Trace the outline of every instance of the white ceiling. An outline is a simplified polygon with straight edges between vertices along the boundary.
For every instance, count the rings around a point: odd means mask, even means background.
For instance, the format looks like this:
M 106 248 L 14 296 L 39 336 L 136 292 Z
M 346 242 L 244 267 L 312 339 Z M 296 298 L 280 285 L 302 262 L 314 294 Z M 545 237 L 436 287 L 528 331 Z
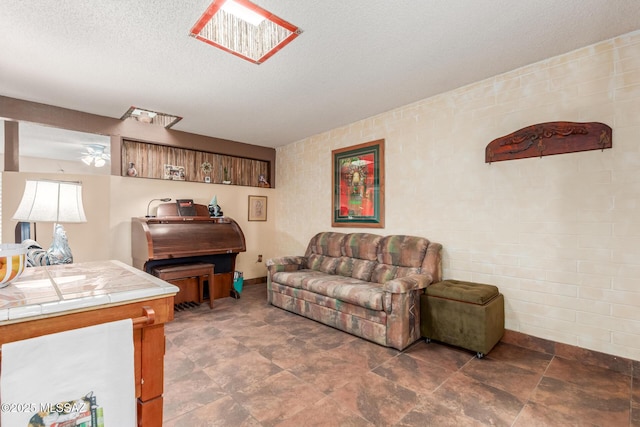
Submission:
M 80 161 L 82 156 L 89 152 L 88 147 L 98 145 L 103 146 L 106 154 L 110 154 L 110 138 L 107 136 L 67 130 L 30 123 L 19 123 L 19 152 L 20 156 L 40 158 L 45 157 L 49 159 L 75 161 Z M 4 142 L 4 128 L 0 125 L 0 140 Z M 4 153 L 4 144 L 0 144 L 0 153 Z
M 559 54 L 640 29 L 640 0 L 324 0 L 253 0 L 258 5 L 301 28 L 304 33 L 263 64 L 256 65 L 189 37 L 188 32 L 212 0 L 2 0 L 0 10 L 0 95 L 64 107 L 119 119 L 131 105 L 184 117 L 173 129 L 265 146 L 276 147 Z

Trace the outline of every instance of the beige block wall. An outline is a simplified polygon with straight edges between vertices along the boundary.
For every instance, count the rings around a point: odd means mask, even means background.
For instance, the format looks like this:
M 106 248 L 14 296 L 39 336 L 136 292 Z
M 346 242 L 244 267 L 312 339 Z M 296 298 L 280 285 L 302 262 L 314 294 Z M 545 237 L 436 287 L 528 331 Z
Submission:
M 317 232 L 331 230 L 331 150 L 383 138 L 386 142 L 386 229 L 367 229 L 378 234 L 409 234 L 423 236 L 443 244 L 444 277 L 496 284 L 505 296 L 507 329 L 640 361 L 640 140 L 640 32 L 635 32 L 451 91 L 281 147 L 277 151 L 278 198 L 275 205 L 276 255 L 302 254 L 310 238 Z M 485 164 L 484 147 L 492 140 L 533 124 L 551 121 L 603 122 L 613 127 L 613 149 Z M 360 228 L 342 228 L 335 231 L 368 231 Z

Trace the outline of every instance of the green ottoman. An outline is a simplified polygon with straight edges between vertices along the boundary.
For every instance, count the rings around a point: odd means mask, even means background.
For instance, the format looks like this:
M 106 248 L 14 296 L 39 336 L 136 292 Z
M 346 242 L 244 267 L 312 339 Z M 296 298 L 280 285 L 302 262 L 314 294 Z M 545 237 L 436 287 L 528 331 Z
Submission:
M 504 298 L 496 286 L 455 280 L 446 280 L 429 285 L 426 289 L 425 294 L 421 294 L 421 334 L 427 341 L 434 340 L 468 349 L 476 352 L 478 358 L 484 357 L 504 335 Z

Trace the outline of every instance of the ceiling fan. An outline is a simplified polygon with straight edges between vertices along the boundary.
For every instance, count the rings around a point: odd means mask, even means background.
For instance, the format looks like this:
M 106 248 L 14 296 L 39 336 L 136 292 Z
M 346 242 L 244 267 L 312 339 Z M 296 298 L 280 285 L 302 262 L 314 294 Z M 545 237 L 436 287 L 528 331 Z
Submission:
M 96 167 L 103 167 L 110 159 L 110 155 L 105 152 L 106 147 L 102 145 L 98 144 L 92 144 L 88 145 L 85 145 L 86 152 L 82 154 L 81 160 L 87 165 L 89 166 L 92 164 Z

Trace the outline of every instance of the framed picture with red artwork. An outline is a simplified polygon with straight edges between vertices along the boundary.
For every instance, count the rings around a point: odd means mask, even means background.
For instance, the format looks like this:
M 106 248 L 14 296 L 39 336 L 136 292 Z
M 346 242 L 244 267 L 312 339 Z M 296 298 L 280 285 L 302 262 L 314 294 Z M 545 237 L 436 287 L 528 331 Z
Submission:
M 382 139 L 332 151 L 332 186 L 333 190 L 332 205 L 332 227 L 357 227 L 384 228 L 384 140 Z

